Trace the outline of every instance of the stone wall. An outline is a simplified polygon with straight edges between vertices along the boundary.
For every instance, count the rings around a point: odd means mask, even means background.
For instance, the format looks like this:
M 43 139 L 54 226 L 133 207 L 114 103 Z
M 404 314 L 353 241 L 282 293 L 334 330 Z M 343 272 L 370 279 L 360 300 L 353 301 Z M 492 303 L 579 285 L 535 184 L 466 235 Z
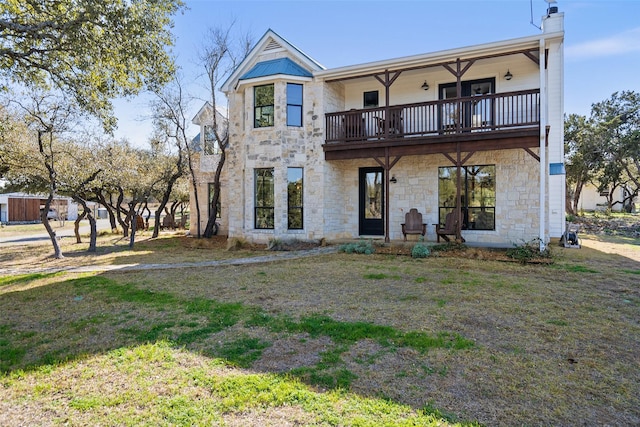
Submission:
M 538 230 L 539 163 L 523 150 L 508 150 L 500 152 L 490 152 L 476 153 L 467 161 L 467 165 L 496 165 L 496 229 L 491 231 L 477 230 L 463 230 L 463 237 L 470 243 L 483 243 L 507 246 L 536 238 Z M 391 170 L 391 175 L 396 177 L 398 183 L 390 183 L 389 199 L 390 209 L 390 239 L 395 240 L 403 239 L 400 226 L 407 211 L 415 206 L 423 215 L 423 220 L 428 224 L 426 240 L 436 240 L 434 224 L 438 222 L 438 168 L 452 165 L 443 155 L 404 156 Z M 359 206 L 358 183 L 359 168 L 378 166 L 373 160 L 331 161 L 325 177 L 327 190 L 325 208 L 332 213 L 326 217 L 325 237 L 329 240 L 358 237 Z
M 274 127 L 254 128 L 252 120 L 253 88 L 248 87 L 234 96 L 234 101 L 229 104 L 235 107 L 230 111 L 231 122 L 229 163 L 229 197 L 237 202 L 229 212 L 229 238 L 240 237 L 255 242 L 266 242 L 271 239 L 295 238 L 304 240 L 322 238 L 324 234 L 323 228 L 324 208 L 324 183 L 325 165 L 322 147 L 323 139 L 323 95 L 322 86 L 317 83 L 305 83 L 303 95 L 303 127 L 291 127 L 286 125 L 286 80 L 276 80 L 274 84 Z M 254 229 L 254 171 L 258 168 L 274 168 L 275 210 L 275 222 L 273 230 Z M 303 194 L 304 230 L 288 230 L 287 217 L 287 170 L 290 166 L 303 168 Z
M 200 207 L 200 233 L 203 234 L 208 220 L 209 209 L 208 204 L 208 184 L 214 182 L 215 174 L 220 155 L 206 155 L 199 153 L 193 156 L 193 160 L 196 167 L 194 168 L 197 182 L 198 200 Z M 224 190 L 228 186 L 227 173 L 229 169 L 228 164 L 224 167 L 221 179 L 221 218 L 217 221 L 219 225 L 219 234 L 228 235 L 228 221 L 227 214 L 229 207 L 229 203 L 228 192 Z M 197 228 L 197 213 L 195 205 L 194 189 L 192 185 L 190 199 L 192 202 L 190 212 L 190 234 L 196 236 L 198 231 Z

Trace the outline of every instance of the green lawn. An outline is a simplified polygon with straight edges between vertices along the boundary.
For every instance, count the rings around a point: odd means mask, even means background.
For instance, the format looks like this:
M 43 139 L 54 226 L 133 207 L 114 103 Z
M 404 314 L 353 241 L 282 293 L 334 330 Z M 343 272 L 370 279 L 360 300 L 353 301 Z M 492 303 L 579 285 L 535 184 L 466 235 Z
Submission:
M 462 254 L 414 259 L 407 256 L 338 254 L 252 265 L 75 275 L 65 273 L 0 276 L 0 363 L 3 397 L 0 402 L 0 424 L 147 425 L 465 425 L 636 425 L 640 420 L 639 317 L 640 309 L 639 262 L 585 247 L 581 250 L 553 248 L 554 263 L 533 265 L 496 261 L 477 249 Z M 176 244 L 154 245 L 153 252 L 176 251 Z

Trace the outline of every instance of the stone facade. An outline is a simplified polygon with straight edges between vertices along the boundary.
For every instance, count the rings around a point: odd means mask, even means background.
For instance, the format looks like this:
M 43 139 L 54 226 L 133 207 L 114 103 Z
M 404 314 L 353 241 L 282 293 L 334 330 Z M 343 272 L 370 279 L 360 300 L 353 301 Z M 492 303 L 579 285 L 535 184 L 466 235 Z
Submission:
M 200 152 L 193 156 L 193 160 L 196 166 L 194 169 L 196 174 L 197 185 L 191 187 L 191 193 L 190 198 L 191 202 L 190 225 L 190 233 L 196 236 L 198 232 L 197 225 L 197 215 L 195 205 L 194 189 L 198 190 L 198 199 L 200 207 L 200 233 L 203 233 L 208 221 L 209 209 L 208 205 L 209 195 L 209 185 L 214 183 L 216 169 L 221 155 L 206 155 Z M 228 235 L 228 221 L 226 209 L 222 209 L 220 213 L 220 218 L 217 222 L 219 225 L 219 234 Z M 227 191 L 221 191 L 221 195 L 220 204 L 225 208 L 229 206 L 229 195 Z M 228 168 L 224 168 L 221 178 L 221 187 L 225 189 L 228 185 L 227 172 Z
M 222 207 L 221 230 L 230 237 L 265 243 L 272 239 L 321 239 L 334 240 L 358 238 L 360 216 L 359 172 L 361 168 L 379 167 L 380 163 L 373 158 L 356 158 L 348 160 L 325 160 L 325 114 L 362 107 L 362 94 L 382 88 L 369 68 L 383 69 L 384 65 L 377 64 L 349 67 L 332 71 L 323 68 L 272 31 L 268 31 L 241 65 L 222 87 L 228 97 L 229 144 L 222 182 Z M 548 42 L 552 58 L 549 76 L 544 76 L 530 55 L 496 56 L 470 67 L 465 79 L 492 81 L 496 92 L 509 92 L 540 89 L 541 105 L 553 130 L 550 134 L 540 133 L 541 144 L 548 146 L 542 154 L 539 149 L 510 149 L 469 153 L 464 166 L 495 165 L 495 228 L 491 230 L 462 230 L 462 236 L 470 243 L 510 246 L 539 237 L 541 227 L 547 241 L 551 229 L 556 235 L 564 229 L 558 222 L 564 222 L 563 204 L 564 176 L 548 177 L 548 165 L 541 167 L 536 155 L 544 161 L 563 162 L 561 118 L 562 100 L 562 34 L 558 33 L 558 39 Z M 434 224 L 439 220 L 438 174 L 440 167 L 452 167 L 452 161 L 442 154 L 402 155 L 388 173 L 396 178 L 386 196 L 389 206 L 389 239 L 402 240 L 401 226 L 406 212 L 417 207 L 428 225 L 426 240 L 436 240 Z M 443 67 L 432 66 L 428 79 L 433 86 L 430 91 L 417 90 L 424 80 L 424 72 L 408 71 L 400 73 L 389 105 L 406 104 L 439 98 L 438 87 L 452 82 L 451 74 Z M 256 229 L 255 224 L 255 169 L 274 169 L 274 229 Z M 303 168 L 303 229 L 288 230 L 287 168 Z M 254 127 L 254 86 L 273 84 L 273 127 Z M 287 82 L 303 85 L 302 127 L 287 126 Z M 206 184 L 215 170 L 216 158 L 203 155 L 200 161 L 200 200 L 207 201 Z M 497 49 L 519 49 L 523 46 L 539 47 L 540 40 L 531 38 L 482 47 L 483 51 L 493 52 Z M 287 58 L 294 64 L 293 71 L 275 70 L 272 74 L 256 75 L 256 63 L 264 70 L 274 67 L 272 60 Z M 506 80 L 501 76 L 508 66 L 518 78 Z M 562 27 L 560 17 L 554 17 L 553 32 Z M 352 79 L 347 77 L 354 69 L 363 74 Z M 547 81 L 547 88 L 540 88 L 540 81 Z
M 468 161 L 468 165 L 496 165 L 496 187 L 495 230 L 463 230 L 462 234 L 468 243 L 507 245 L 535 239 L 538 231 L 538 197 L 539 163 L 525 151 L 515 150 L 477 153 Z M 395 240 L 403 239 L 400 224 L 404 222 L 404 216 L 413 207 L 423 214 L 423 219 L 427 226 L 426 240 L 436 240 L 434 224 L 438 222 L 438 168 L 452 165 L 445 157 L 440 155 L 408 156 L 401 159 L 392 169 L 392 173 L 398 182 L 390 184 L 389 198 L 390 208 L 390 239 Z M 358 174 L 359 168 L 377 166 L 374 162 L 363 160 L 335 161 L 333 170 L 327 172 L 327 179 L 343 190 L 329 192 L 326 199 L 327 205 L 336 207 L 325 230 L 325 237 L 329 239 L 358 238 Z

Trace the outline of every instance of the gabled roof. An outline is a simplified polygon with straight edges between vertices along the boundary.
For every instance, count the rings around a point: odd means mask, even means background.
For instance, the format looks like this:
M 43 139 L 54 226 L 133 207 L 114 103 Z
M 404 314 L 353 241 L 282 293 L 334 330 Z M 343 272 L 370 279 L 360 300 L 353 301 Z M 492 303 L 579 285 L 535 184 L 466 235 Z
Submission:
M 198 152 L 202 151 L 202 148 L 200 143 L 201 139 L 201 135 L 199 132 L 191 141 L 190 148 L 196 152 Z
M 206 101 L 193 118 L 192 121 L 193 124 L 198 125 L 202 124 L 206 120 L 211 120 L 212 104 L 208 101 Z M 227 117 L 221 112 L 222 108 L 217 108 L 218 120 L 223 120 Z
M 233 90 L 238 81 L 256 77 L 244 77 L 250 73 L 265 73 L 267 68 L 276 67 L 282 71 L 283 66 L 289 73 L 275 73 L 263 74 L 268 76 L 273 75 L 282 74 L 298 76 L 300 74 L 291 74 L 292 70 L 288 62 L 282 62 L 275 64 L 265 64 L 272 60 L 259 61 L 260 55 L 267 54 L 276 54 L 284 59 L 283 51 L 286 55 L 288 60 L 299 68 L 307 73 L 304 77 L 311 77 L 312 73 L 316 71 L 324 70 L 325 68 L 292 44 L 269 28 L 249 53 L 234 71 L 221 86 L 221 92 L 228 92 Z M 294 72 L 300 72 L 300 69 Z
M 257 63 L 251 70 L 239 78 L 239 80 L 243 80 L 280 74 L 304 77 L 312 77 L 312 73 L 305 69 L 288 58 L 280 58 Z

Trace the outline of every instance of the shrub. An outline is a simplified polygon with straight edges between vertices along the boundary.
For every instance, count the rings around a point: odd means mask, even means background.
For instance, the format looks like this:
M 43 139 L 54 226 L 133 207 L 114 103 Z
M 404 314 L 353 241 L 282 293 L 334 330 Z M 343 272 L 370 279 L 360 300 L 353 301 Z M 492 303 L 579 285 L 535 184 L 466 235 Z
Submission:
M 268 240 L 267 250 L 278 251 L 280 251 L 284 249 L 285 243 L 281 240 L 277 238 L 272 238 Z
M 507 250 L 506 255 L 510 258 L 517 260 L 521 263 L 524 264 L 538 258 L 550 258 L 551 256 L 550 250 L 548 246 L 542 251 L 540 251 L 540 238 L 536 238 L 528 242 L 525 242 L 520 245 L 514 244 L 514 247 Z
M 249 244 L 246 239 L 240 238 L 233 238 L 227 242 L 227 250 L 230 251 L 240 250 L 249 246 Z
M 342 252 L 349 253 L 353 253 L 364 254 L 369 255 L 374 253 L 375 249 L 371 241 L 359 240 L 361 241 L 349 243 L 341 245 L 339 249 Z
M 430 250 L 426 245 L 420 241 L 420 242 L 413 246 L 413 247 L 411 251 L 411 256 L 414 258 L 425 258 L 429 256 L 431 251 Z

